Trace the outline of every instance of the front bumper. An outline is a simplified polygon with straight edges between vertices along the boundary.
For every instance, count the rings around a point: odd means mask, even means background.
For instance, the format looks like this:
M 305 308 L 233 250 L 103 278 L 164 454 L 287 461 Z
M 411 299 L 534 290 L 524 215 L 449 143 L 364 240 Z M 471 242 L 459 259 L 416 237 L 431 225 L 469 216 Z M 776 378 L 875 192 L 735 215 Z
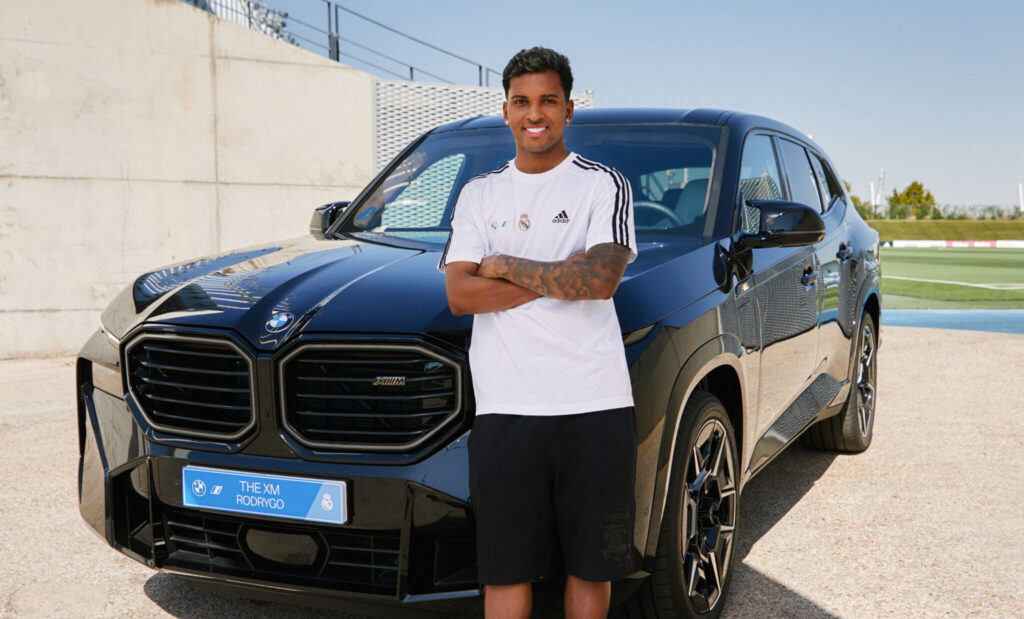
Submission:
M 475 527 L 468 499 L 466 432 L 434 454 L 416 463 L 403 465 L 359 465 L 195 450 L 148 441 L 123 400 L 80 382 L 79 404 L 80 432 L 79 500 L 82 517 L 109 545 L 152 568 L 176 572 L 228 584 L 385 603 L 431 602 L 478 596 L 475 554 Z M 217 512 L 183 507 L 182 468 L 189 464 L 244 471 L 346 481 L 348 485 L 350 521 L 345 525 L 332 525 Z

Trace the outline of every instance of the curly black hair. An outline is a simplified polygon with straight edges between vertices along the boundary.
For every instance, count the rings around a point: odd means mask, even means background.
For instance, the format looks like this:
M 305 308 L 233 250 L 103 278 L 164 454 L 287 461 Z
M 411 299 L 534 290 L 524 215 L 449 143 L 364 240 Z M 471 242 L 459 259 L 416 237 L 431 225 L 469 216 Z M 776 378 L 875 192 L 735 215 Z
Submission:
M 530 49 L 524 49 L 513 56 L 504 69 L 502 76 L 502 84 L 507 98 L 511 78 L 531 73 L 541 73 L 551 70 L 557 73 L 561 81 L 566 100 L 570 100 L 570 94 L 573 83 L 573 78 L 568 59 L 563 55 L 551 49 L 542 47 L 534 47 Z

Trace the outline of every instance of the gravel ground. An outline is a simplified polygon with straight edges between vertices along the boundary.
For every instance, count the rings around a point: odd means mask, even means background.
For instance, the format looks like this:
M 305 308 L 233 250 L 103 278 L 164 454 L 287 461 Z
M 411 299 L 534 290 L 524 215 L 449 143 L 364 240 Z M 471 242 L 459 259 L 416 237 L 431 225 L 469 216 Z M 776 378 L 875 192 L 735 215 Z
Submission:
M 1024 336 L 909 328 L 884 328 L 880 354 L 879 402 L 873 447 L 859 456 L 838 456 L 792 447 L 748 485 L 743 497 L 737 561 L 724 617 L 1024 616 L 1024 342 Z M 76 502 L 76 441 L 72 358 L 0 361 L 0 611 L 0 617 L 313 617 L 346 616 L 320 609 L 238 598 L 205 591 L 186 579 L 152 571 L 107 547 L 79 518 Z

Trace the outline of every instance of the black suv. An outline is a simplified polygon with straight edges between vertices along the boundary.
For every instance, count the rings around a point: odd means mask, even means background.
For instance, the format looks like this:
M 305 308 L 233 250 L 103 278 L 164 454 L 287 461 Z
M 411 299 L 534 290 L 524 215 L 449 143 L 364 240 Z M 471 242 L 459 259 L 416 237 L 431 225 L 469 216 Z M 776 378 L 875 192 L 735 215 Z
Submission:
M 437 264 L 446 240 L 451 209 L 464 182 L 513 158 L 513 139 L 500 117 L 455 122 L 433 130 L 408 147 L 354 200 L 316 208 L 310 236 L 191 261 L 142 275 L 113 301 L 77 360 L 80 514 L 111 546 L 149 566 L 221 583 L 356 600 L 432 607 L 479 595 L 475 564 L 474 521 L 467 481 L 467 441 L 475 414 L 467 354 L 472 318 L 451 315 Z M 855 452 L 868 448 L 872 437 L 880 308 L 878 235 L 859 218 L 827 156 L 804 134 L 767 118 L 715 110 L 580 110 L 565 135 L 570 150 L 619 169 L 632 184 L 639 255 L 614 295 L 633 384 L 638 435 L 636 550 L 643 558 L 642 571 L 615 585 L 613 602 L 631 616 L 701 615 L 720 611 L 731 575 L 742 486 L 798 436 L 818 448 Z

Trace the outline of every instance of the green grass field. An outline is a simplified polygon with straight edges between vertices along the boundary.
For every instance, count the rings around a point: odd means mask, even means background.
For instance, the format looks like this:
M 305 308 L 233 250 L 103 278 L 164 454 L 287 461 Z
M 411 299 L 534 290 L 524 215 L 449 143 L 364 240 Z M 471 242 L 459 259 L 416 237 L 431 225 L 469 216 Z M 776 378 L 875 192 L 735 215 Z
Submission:
M 1009 240 L 1024 239 L 1024 220 L 925 220 L 921 221 L 911 220 L 867 220 L 868 224 L 878 231 L 882 241 L 899 240 L 922 240 L 926 239 L 943 240 Z
M 882 248 L 882 288 L 883 308 L 890 309 L 1024 309 L 1024 249 L 938 248 Z M 963 223 L 986 223 L 982 222 L 958 222 Z

